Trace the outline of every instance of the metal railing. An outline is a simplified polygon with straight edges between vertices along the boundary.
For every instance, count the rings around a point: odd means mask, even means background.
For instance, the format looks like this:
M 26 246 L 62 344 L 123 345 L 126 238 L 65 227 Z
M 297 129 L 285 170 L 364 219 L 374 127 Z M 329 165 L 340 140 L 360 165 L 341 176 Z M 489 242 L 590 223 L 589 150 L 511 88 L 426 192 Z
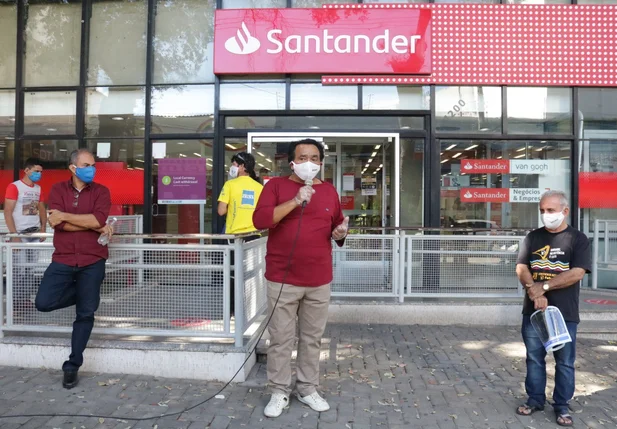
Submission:
M 617 271 L 617 220 L 600 220 L 596 219 L 594 222 L 593 236 L 591 285 L 592 289 L 598 289 L 598 277 L 599 271 Z
M 152 235 L 126 234 L 114 237 L 109 246 L 110 255 L 106 263 L 106 276 L 101 288 L 101 301 L 95 317 L 94 333 L 116 335 L 131 335 L 161 337 L 200 337 L 233 338 L 236 346 L 244 345 L 244 333 L 263 313 L 266 307 L 264 272 L 265 237 L 246 243 L 242 236 L 197 234 L 191 235 L 177 235 L 157 234 Z M 7 242 L 0 244 L 5 251 L 6 281 L 6 319 L 2 328 L 6 331 L 25 332 L 70 332 L 75 315 L 74 306 L 48 313 L 37 312 L 32 306 L 36 292 L 53 253 L 52 242 L 17 243 Z M 232 272 L 236 275 L 234 312 L 236 318 L 231 318 L 230 291 Z M 178 244 L 173 241 L 198 241 L 197 244 Z M 231 254 L 236 253 L 235 271 L 232 267 Z M 0 322 L 3 311 L 0 304 Z
M 405 258 L 406 262 L 399 265 L 403 268 L 400 274 L 405 274 L 404 288 L 400 296 L 431 297 L 441 296 L 451 298 L 470 297 L 495 298 L 517 296 L 523 296 L 522 287 L 515 273 L 516 262 L 519 246 L 523 237 L 509 236 L 449 235 L 445 236 L 427 235 L 406 235 L 404 231 L 401 236 L 401 259 Z
M 162 337 L 205 337 L 233 339 L 237 347 L 255 339 L 267 307 L 265 272 L 266 237 L 245 241 L 246 236 L 202 234 L 177 235 L 161 234 L 124 234 L 115 236 L 109 246 L 110 256 L 106 264 L 106 277 L 101 290 L 101 302 L 96 315 L 94 333 Z M 400 302 L 412 297 L 477 298 L 523 296 L 515 272 L 515 261 L 522 236 L 508 235 L 433 235 L 434 231 L 407 230 L 399 228 L 372 234 L 351 234 L 343 247 L 333 246 L 333 296 L 344 297 L 392 298 Z M 42 314 L 31 307 L 40 281 L 51 260 L 53 247 L 51 242 L 20 243 L 0 243 L 5 256 L 6 305 L 0 305 L 1 331 L 70 332 L 75 310 L 71 308 Z M 232 278 L 234 278 L 234 317 L 231 316 L 230 301 Z M 30 308 L 19 307 L 28 302 Z

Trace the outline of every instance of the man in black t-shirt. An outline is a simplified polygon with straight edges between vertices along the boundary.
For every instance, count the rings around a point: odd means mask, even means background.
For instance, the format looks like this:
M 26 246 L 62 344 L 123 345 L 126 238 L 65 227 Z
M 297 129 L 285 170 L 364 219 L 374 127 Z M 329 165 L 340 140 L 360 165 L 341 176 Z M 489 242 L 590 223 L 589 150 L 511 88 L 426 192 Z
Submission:
M 568 201 L 564 192 L 551 190 L 543 193 L 539 207 L 544 226 L 529 233 L 522 243 L 518 256 L 516 269 L 517 275 L 526 292 L 523 309 L 522 335 L 527 351 L 526 363 L 527 371 L 525 385 L 528 401 L 517 409 L 519 415 L 529 415 L 544 408 L 545 400 L 546 378 L 545 349 L 542 342 L 530 322 L 530 316 L 536 310 L 544 310 L 549 305 L 557 307 L 562 313 L 572 340 L 554 354 L 556 364 L 553 408 L 556 414 L 558 424 L 562 426 L 572 426 L 573 420 L 568 410 L 568 403 L 573 396 L 575 388 L 575 373 L 574 368 L 577 326 L 579 322 L 579 301 L 580 281 L 591 269 L 591 258 L 589 240 L 583 233 L 568 225 L 566 219 L 569 212 Z

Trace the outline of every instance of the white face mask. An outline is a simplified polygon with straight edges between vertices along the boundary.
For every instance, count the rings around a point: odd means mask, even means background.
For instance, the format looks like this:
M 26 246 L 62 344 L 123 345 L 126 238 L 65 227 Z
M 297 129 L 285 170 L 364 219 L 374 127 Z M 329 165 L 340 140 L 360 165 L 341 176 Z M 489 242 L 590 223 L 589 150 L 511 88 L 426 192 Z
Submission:
M 229 173 L 228 173 L 230 178 L 232 179 L 237 177 L 238 176 L 238 172 L 239 168 L 240 167 L 232 165 L 230 168 Z
M 314 179 L 320 170 L 320 165 L 310 162 L 306 162 L 298 164 L 292 161 L 293 171 L 301 180 L 305 181 Z
M 562 223 L 565 217 L 562 211 L 558 213 L 546 213 L 541 215 L 541 219 L 543 223 L 547 229 L 552 230 L 557 229 Z

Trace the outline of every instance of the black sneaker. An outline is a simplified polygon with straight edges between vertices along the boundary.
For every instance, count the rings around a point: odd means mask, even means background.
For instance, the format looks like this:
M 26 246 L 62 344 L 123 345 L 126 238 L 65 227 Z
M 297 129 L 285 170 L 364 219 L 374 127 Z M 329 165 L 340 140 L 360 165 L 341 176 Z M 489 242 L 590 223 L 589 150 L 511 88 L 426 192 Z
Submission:
M 68 389 L 72 389 L 78 385 L 78 372 L 76 371 L 64 371 L 64 375 L 62 384 L 64 388 Z

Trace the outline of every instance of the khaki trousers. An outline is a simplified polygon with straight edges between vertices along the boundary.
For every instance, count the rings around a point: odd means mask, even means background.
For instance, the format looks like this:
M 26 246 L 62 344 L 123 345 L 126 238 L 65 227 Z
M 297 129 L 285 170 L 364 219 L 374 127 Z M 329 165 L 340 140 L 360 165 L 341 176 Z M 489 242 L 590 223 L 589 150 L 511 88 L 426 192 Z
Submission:
M 272 393 L 282 393 L 289 397 L 292 390 L 292 383 L 291 359 L 296 330 L 296 314 L 298 318 L 299 338 L 296 365 L 296 389 L 301 396 L 306 396 L 315 392 L 319 382 L 319 369 L 320 347 L 321 340 L 327 321 L 330 296 L 330 284 L 317 287 L 301 287 L 285 284 L 268 327 L 270 336 L 270 342 L 267 358 L 267 373 L 269 386 Z M 268 281 L 268 300 L 269 314 L 271 313 L 281 289 L 281 284 Z

